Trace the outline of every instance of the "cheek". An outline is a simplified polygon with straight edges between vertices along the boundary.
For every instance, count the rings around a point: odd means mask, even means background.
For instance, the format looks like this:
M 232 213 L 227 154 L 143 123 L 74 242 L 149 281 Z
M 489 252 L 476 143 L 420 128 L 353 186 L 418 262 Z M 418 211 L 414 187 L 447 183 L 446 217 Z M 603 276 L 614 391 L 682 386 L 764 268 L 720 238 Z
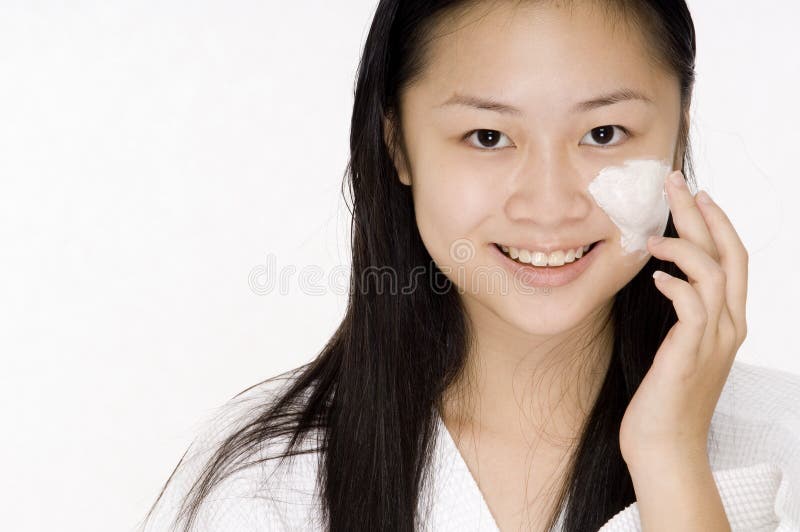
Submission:
M 441 165 L 434 171 L 415 179 L 414 188 L 415 208 L 417 212 L 417 220 L 422 237 L 438 235 L 439 240 L 453 240 L 461 238 L 475 238 L 474 230 L 492 211 L 492 188 L 488 179 L 472 170 L 451 165 L 447 167 Z
M 663 192 L 665 179 L 671 171 L 671 162 L 653 159 L 634 159 L 626 161 L 623 165 L 603 168 L 589 185 L 588 189 L 591 195 L 620 231 L 620 245 L 624 254 L 647 253 L 646 243 L 649 236 L 663 234 L 668 220 L 669 212 L 668 202 Z

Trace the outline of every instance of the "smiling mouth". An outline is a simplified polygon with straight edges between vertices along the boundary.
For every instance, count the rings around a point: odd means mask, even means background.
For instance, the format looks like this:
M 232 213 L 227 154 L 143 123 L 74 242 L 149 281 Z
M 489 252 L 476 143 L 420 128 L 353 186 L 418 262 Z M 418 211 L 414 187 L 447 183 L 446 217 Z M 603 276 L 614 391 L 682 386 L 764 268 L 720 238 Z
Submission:
M 565 251 L 561 250 L 550 253 L 549 255 L 542 252 L 531 252 L 527 250 L 516 250 L 516 248 L 510 248 L 494 242 L 494 246 L 503 254 L 510 259 L 520 264 L 531 267 L 552 268 L 557 268 L 580 261 L 593 250 L 600 241 L 596 241 L 585 247 Z

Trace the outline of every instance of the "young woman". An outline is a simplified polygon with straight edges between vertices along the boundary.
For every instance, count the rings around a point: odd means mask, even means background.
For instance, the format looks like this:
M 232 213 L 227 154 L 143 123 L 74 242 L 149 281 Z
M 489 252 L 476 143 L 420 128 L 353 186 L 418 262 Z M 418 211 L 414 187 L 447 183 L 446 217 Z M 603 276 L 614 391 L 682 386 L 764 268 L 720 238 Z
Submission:
M 353 114 L 348 182 L 352 196 L 352 268 L 350 301 L 340 327 L 314 362 L 249 388 L 225 406 L 180 461 L 145 521 L 146 530 L 328 530 L 341 531 L 484 530 L 647 531 L 800 530 L 800 392 L 800 376 L 733 361 L 746 333 L 747 253 L 724 211 L 703 192 L 694 195 L 688 133 L 695 58 L 694 26 L 684 0 L 507 1 L 487 2 L 381 0 L 360 62 Z

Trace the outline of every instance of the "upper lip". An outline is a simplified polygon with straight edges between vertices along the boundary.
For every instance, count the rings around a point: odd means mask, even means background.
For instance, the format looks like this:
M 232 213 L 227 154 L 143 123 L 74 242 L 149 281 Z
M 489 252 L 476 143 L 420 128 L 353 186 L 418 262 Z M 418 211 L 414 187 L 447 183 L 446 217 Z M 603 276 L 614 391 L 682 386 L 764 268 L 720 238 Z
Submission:
M 572 242 L 564 243 L 538 244 L 530 243 L 514 243 L 496 242 L 500 245 L 508 247 L 513 247 L 519 249 L 523 249 L 536 252 L 537 251 L 549 253 L 559 250 L 567 250 L 581 248 L 599 241 L 600 240 L 590 240 L 579 243 Z

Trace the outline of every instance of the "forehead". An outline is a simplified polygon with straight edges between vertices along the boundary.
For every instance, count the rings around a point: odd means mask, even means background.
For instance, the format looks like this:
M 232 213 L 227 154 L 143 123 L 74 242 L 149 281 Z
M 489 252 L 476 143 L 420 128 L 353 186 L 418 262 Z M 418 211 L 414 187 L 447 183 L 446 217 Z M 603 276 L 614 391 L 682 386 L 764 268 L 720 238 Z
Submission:
M 631 88 L 652 96 L 654 100 L 671 98 L 663 91 L 677 90 L 676 80 L 669 82 L 673 76 L 651 63 L 645 38 L 638 29 L 610 13 L 598 3 L 585 1 L 566 7 L 553 2 L 544 2 L 515 4 L 510 2 L 492 3 L 492 8 L 477 7 L 469 9 L 448 20 L 435 29 L 428 51 L 427 68 L 418 84 L 418 95 L 433 104 L 440 103 L 455 92 L 488 95 L 517 102 L 538 112 L 541 108 L 566 110 L 573 102 L 621 87 Z

